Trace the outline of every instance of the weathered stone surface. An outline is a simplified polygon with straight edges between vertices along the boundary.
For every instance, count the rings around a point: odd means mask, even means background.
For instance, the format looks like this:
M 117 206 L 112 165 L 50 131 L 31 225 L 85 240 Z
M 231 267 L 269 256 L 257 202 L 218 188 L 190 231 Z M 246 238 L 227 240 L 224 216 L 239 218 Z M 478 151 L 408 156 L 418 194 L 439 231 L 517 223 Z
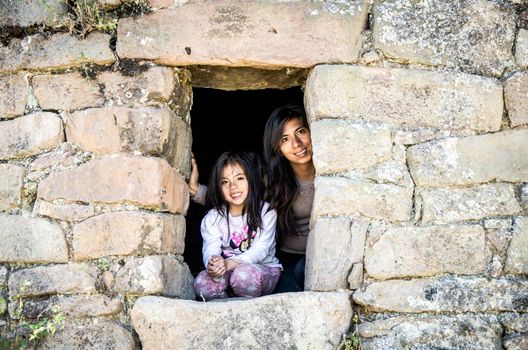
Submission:
M 123 303 L 117 298 L 112 299 L 104 295 L 74 295 L 70 296 L 54 296 L 45 300 L 25 300 L 23 306 L 21 314 L 28 318 L 36 318 L 40 316 L 53 316 L 53 307 L 58 307 L 63 315 L 70 318 L 106 316 L 111 316 L 116 315 L 123 310 Z M 18 310 L 19 303 L 17 301 L 9 303 L 9 313 L 12 318 L 18 319 Z
M 87 264 L 72 263 L 74 264 L 66 264 L 46 266 L 42 266 L 14 271 L 9 278 L 9 290 L 11 296 L 15 296 L 26 297 L 53 294 L 92 293 L 96 292 L 95 284 L 97 275 L 97 269 Z
M 189 0 L 148 0 L 149 3 L 152 8 L 161 8 L 174 7 L 181 6 L 189 2 Z
M 511 7 L 503 6 L 483 0 L 467 0 L 452 2 L 438 2 L 402 0 L 392 0 L 390 1 L 375 1 L 373 9 L 374 23 L 373 34 L 374 46 L 387 56 L 407 62 L 444 66 L 458 68 L 468 72 L 499 77 L 513 62 L 512 49 L 515 36 L 515 13 Z
M 505 82 L 504 89 L 504 96 L 506 108 L 508 111 L 508 115 L 512 127 L 528 123 L 528 102 L 526 96 L 528 96 L 528 71 L 516 73 Z
M 404 160 L 389 160 L 372 168 L 368 169 L 360 174 L 360 177 L 373 180 L 377 182 L 384 183 L 390 183 L 398 186 L 407 187 L 414 187 L 414 184 Z
M 379 219 L 383 219 L 389 221 L 409 221 L 412 205 L 412 196 L 413 192 L 412 188 L 405 188 L 392 185 L 380 184 L 376 184 L 358 180 L 353 180 L 336 177 L 317 177 L 315 181 L 315 194 L 312 215 L 316 216 L 333 215 L 362 215 L 370 218 Z
M 515 219 L 513 230 L 513 236 L 508 249 L 505 267 L 505 272 L 515 274 L 528 274 L 528 217 L 519 217 Z
M 506 333 L 512 333 L 516 332 L 521 333 L 528 333 L 528 314 L 509 313 L 507 314 L 501 314 L 501 322 L 505 329 Z
M 21 158 L 47 151 L 59 145 L 63 141 L 63 137 L 62 121 L 58 115 L 50 112 L 38 112 L 33 114 L 6 121 L 0 121 L 0 159 Z
M 139 152 L 146 155 L 161 155 L 165 149 L 169 147 L 169 136 L 172 130 L 176 117 L 172 111 L 166 107 L 159 108 L 147 107 L 134 109 L 123 107 L 104 107 L 88 109 L 72 113 L 68 116 L 66 124 L 66 134 L 68 141 L 79 145 L 82 149 L 92 152 L 101 154 L 125 152 Z
M 299 2 L 239 2 L 235 4 L 228 0 L 190 3 L 175 9 L 157 11 L 140 19 L 127 18 L 119 20 L 117 50 L 120 58 L 140 58 L 153 60 L 162 64 L 178 66 L 191 65 L 247 66 L 260 67 L 310 67 L 318 63 L 331 62 L 352 62 L 357 58 L 361 43 L 361 32 L 366 21 L 368 2 L 359 0 L 348 3 L 334 3 L 330 4 Z
M 125 76 L 117 72 L 104 72 L 99 75 L 97 79 L 104 87 L 104 91 L 105 97 L 114 105 L 141 106 L 153 100 L 169 101 L 177 83 L 172 69 L 167 67 L 153 67 L 133 77 Z
M 67 73 L 69 74 L 51 75 L 41 75 L 33 77 L 32 82 L 34 93 L 42 109 L 67 110 L 72 110 L 100 106 L 103 104 L 104 100 L 97 82 L 84 78 L 78 73 Z
M 21 166 L 5 163 L 7 164 L 0 164 L 0 211 L 18 207 L 20 207 L 22 200 L 22 191 L 24 184 L 23 182 L 25 174 L 25 168 Z
M 0 265 L 0 288 L 4 287 L 7 284 L 8 268 L 5 266 Z
M 39 184 L 38 197 L 47 201 L 52 201 L 58 199 L 74 202 L 132 203 L 142 207 L 151 208 L 177 213 L 186 213 L 189 199 L 188 188 L 182 177 L 171 168 L 165 160 L 157 158 L 136 157 L 128 156 L 114 156 L 93 160 L 76 168 L 52 174 Z
M 158 294 L 168 296 L 186 299 L 195 299 L 194 290 L 192 286 L 193 278 L 187 265 L 174 258 L 167 256 L 150 256 L 142 258 L 133 258 L 126 263 L 116 276 L 116 289 L 121 292 L 129 294 L 138 295 Z
M 199 66 L 191 66 L 189 69 L 192 75 L 192 83 L 193 87 L 211 88 L 229 91 L 236 90 L 280 89 L 284 89 L 296 86 L 303 86 L 305 82 L 308 73 L 306 69 L 298 68 L 286 68 L 270 70 L 268 69 L 259 69 L 248 67 Z
M 183 216 L 168 214 L 161 214 L 138 212 L 115 212 L 103 214 L 89 218 L 73 227 L 73 255 L 75 260 L 95 259 L 110 255 L 143 255 L 164 253 L 183 254 L 185 237 L 185 220 Z
M 1 294 L 0 296 L 0 316 L 1 316 L 6 312 L 7 308 L 7 303 L 5 299 Z
M 175 348 L 188 349 L 192 348 L 211 349 L 333 349 L 339 342 L 342 334 L 347 331 L 352 314 L 348 293 L 287 293 L 251 299 L 207 303 L 178 300 L 156 297 L 139 298 L 131 312 L 133 326 L 138 333 L 144 349 Z M 214 331 L 209 327 L 203 325 L 214 325 Z
M 484 221 L 484 227 L 486 231 L 486 236 L 488 240 L 492 243 L 495 248 L 500 254 L 504 253 L 510 242 L 512 237 L 512 219 L 490 219 Z
M 167 155 L 168 160 L 172 167 L 187 178 L 190 176 L 191 169 L 191 165 L 192 133 L 191 128 L 180 118 L 175 118 L 171 133 L 171 139 L 169 143 L 170 146 Z
M 339 120 L 323 120 L 311 124 L 312 134 L 312 140 L 314 147 L 314 163 L 319 175 L 346 171 L 361 168 L 367 168 L 381 162 L 391 158 L 392 146 L 391 132 L 388 129 L 368 127 L 359 125 L 355 125 Z
M 45 338 L 39 345 L 39 349 L 45 350 L 66 349 L 89 349 L 97 350 L 101 349 L 124 350 L 134 350 L 135 346 L 133 336 L 125 328 L 116 322 L 98 319 L 86 324 L 69 320 L 67 320 L 63 328 L 58 329 L 56 333 Z
M 382 312 L 387 311 L 416 313 L 425 312 L 451 312 L 455 313 L 474 312 L 509 311 L 526 312 L 528 306 L 526 299 L 528 292 L 528 281 L 524 279 L 503 278 L 497 279 L 446 276 L 435 279 L 393 280 L 372 283 L 362 290 L 355 292 L 354 299 L 357 304 L 368 306 L 369 310 Z
M 38 263 L 55 262 L 64 262 L 68 260 L 68 251 L 64 234 L 62 230 L 57 224 L 41 218 L 34 218 L 12 215 L 0 214 L 0 243 L 0 262 Z
M 34 209 L 34 213 L 56 219 L 65 221 L 76 222 L 84 220 L 89 217 L 93 216 L 95 213 L 95 209 L 91 206 L 87 205 L 73 204 L 55 204 L 51 203 L 41 200 L 39 200 L 35 205 Z
M 422 197 L 422 208 L 423 212 L 422 219 L 425 222 L 442 223 L 449 223 L 467 220 L 478 220 L 486 217 L 502 215 L 512 215 L 520 212 L 521 208 L 516 198 L 514 186 L 509 184 L 487 184 L 474 187 L 458 189 L 425 189 L 417 191 L 417 194 Z
M 27 27 L 36 24 L 44 24 L 50 26 L 55 26 L 60 24 L 65 18 L 68 12 L 67 3 L 61 0 L 48 0 L 44 1 L 36 0 L 28 0 L 24 1 L 14 0 L 4 0 L 0 5 L 0 27 L 7 26 L 14 26 Z
M 528 348 L 528 334 L 517 334 L 519 335 L 514 335 L 506 336 L 503 340 L 503 344 L 505 349 L 508 350 L 524 350 Z
M 520 187 L 521 205 L 522 206 L 525 213 L 526 214 L 528 214 L 528 184 L 525 184 Z
M 28 94 L 28 87 L 29 85 L 27 81 L 23 76 L 15 75 L 9 76 L 0 76 L 0 118 L 12 118 L 23 114 L 25 109 L 26 102 Z
M 364 278 L 364 264 L 362 263 L 354 263 L 352 267 L 351 271 L 348 277 L 349 289 L 355 290 L 361 287 L 363 283 Z
M 408 161 L 412 176 L 417 186 L 428 187 L 442 187 L 450 185 L 469 185 L 482 183 L 490 181 L 505 182 L 523 182 L 528 180 L 528 129 L 520 129 L 500 132 L 491 134 L 458 138 L 451 138 L 430 142 L 409 147 L 407 151 Z
M 13 39 L 7 48 L 0 46 L 0 73 L 13 72 L 23 69 L 35 70 L 50 69 L 61 69 L 79 66 L 86 64 L 96 64 L 101 65 L 114 63 L 115 57 L 110 48 L 110 35 L 96 32 L 87 36 L 85 39 L 81 40 L 66 33 L 58 33 L 51 36 L 37 35 L 27 37 L 22 40 L 18 39 Z
M 519 29 L 517 36 L 515 48 L 515 58 L 517 65 L 523 68 L 528 68 L 528 29 Z
M 496 131 L 500 128 L 503 108 L 501 83 L 494 79 L 453 72 L 437 72 L 409 69 L 366 67 L 343 65 L 320 65 L 313 69 L 307 81 L 305 97 L 308 115 L 314 120 L 322 118 L 343 118 L 355 120 L 363 120 L 415 127 L 429 127 L 448 130 L 454 129 L 459 130 Z
M 316 223 L 308 238 L 306 253 L 306 267 L 305 290 L 318 291 L 327 291 L 348 288 L 348 277 L 354 263 L 359 263 L 363 261 L 363 253 L 365 244 L 368 221 L 359 219 L 351 220 L 347 218 L 319 218 Z M 319 249 L 324 246 L 327 249 Z
M 390 228 L 371 246 L 367 245 L 365 249 L 365 267 L 367 274 L 377 279 L 384 279 L 413 276 L 428 276 L 445 273 L 463 274 L 467 275 L 483 273 L 491 257 L 485 243 L 485 233 L 481 225 L 453 226 L 405 227 Z
M 490 349 L 501 350 L 501 328 L 495 315 L 450 315 L 448 316 L 400 316 L 383 320 L 359 324 L 359 333 L 361 337 L 367 338 L 362 341 L 361 348 L 365 350 L 384 349 L 392 349 L 396 350 L 411 349 Z

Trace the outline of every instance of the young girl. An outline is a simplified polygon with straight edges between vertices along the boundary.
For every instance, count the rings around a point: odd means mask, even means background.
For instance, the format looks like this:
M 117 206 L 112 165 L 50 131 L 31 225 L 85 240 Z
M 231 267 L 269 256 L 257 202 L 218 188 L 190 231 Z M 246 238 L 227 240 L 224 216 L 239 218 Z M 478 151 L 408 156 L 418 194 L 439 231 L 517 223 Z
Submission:
M 254 155 L 241 152 L 226 152 L 219 157 L 213 170 L 207 192 L 206 204 L 212 208 L 202 220 L 201 229 L 203 240 L 203 260 L 206 270 L 199 273 L 194 282 L 195 293 L 206 300 L 228 297 L 228 293 L 232 291 L 235 296 L 254 297 L 271 294 L 280 276 L 281 266 L 275 255 L 275 234 L 276 212 L 270 209 L 268 204 L 262 201 L 262 185 Z

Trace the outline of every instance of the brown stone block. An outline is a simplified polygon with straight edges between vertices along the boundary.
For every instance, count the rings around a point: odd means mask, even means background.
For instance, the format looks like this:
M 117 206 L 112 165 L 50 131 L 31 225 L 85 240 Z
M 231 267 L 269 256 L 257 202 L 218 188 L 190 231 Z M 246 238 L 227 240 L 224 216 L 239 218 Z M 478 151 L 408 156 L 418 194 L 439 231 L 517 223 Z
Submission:
M 73 227 L 73 247 L 75 260 L 94 259 L 110 255 L 142 255 L 166 253 L 183 254 L 185 237 L 185 220 L 182 216 L 169 214 L 160 214 L 136 212 L 115 212 L 102 214 L 88 219 L 78 224 Z
M 117 272 L 115 288 L 120 292 L 133 295 L 143 295 L 156 294 L 186 299 L 194 299 L 193 278 L 187 265 L 172 257 L 166 256 L 149 256 L 142 258 L 132 258 Z
M 23 182 L 25 174 L 25 168 L 21 166 L 10 164 L 0 164 L 0 211 L 1 211 L 21 206 L 22 200 L 22 191 L 24 183 Z
M 110 48 L 110 35 L 97 32 L 93 32 L 84 39 L 81 40 L 66 33 L 58 33 L 51 36 L 37 35 L 27 37 L 23 40 L 17 39 L 13 39 L 7 47 L 0 47 L 0 73 L 13 72 L 24 69 L 34 70 L 51 69 L 63 69 L 73 67 L 81 66 L 85 64 L 96 64 L 101 65 L 110 64 L 115 61 L 115 57 Z
M 173 148 L 169 141 L 170 135 L 177 132 L 174 127 L 177 118 L 169 108 L 165 107 L 158 108 L 152 107 L 131 108 L 121 107 L 104 107 L 102 108 L 93 108 L 72 113 L 67 117 L 66 126 L 66 132 L 67 140 L 78 145 L 84 150 L 101 154 L 125 152 L 140 152 L 141 154 L 162 156 L 165 150 Z
M 194 2 L 173 9 L 161 10 L 140 18 L 128 18 L 119 20 L 117 49 L 119 57 L 135 59 L 139 58 L 153 60 L 162 64 L 178 66 L 199 64 L 206 65 L 267 67 L 309 67 L 321 63 L 330 62 L 334 63 L 351 62 L 357 59 L 361 43 L 361 35 L 367 16 L 368 1 L 356 1 L 344 3 L 294 2 L 267 2 L 218 0 L 220 1 Z
M 12 215 L 0 214 L 0 243 L 0 262 L 29 263 L 64 262 L 68 261 L 68 250 L 64 234 L 58 224 L 42 218 L 34 218 Z
M 41 75 L 33 77 L 32 82 L 34 93 L 42 109 L 67 110 L 72 110 L 90 107 L 100 106 L 104 103 L 104 99 L 101 93 L 97 82 L 84 78 L 78 73 L 67 73 L 69 74 L 51 75 Z
M 22 158 L 50 150 L 59 145 L 63 140 L 63 130 L 61 118 L 56 114 L 48 112 L 38 112 L 33 114 L 6 121 L 0 121 L 0 159 Z
M 25 107 L 28 94 L 28 90 L 29 84 L 23 76 L 15 75 L 10 76 L 0 76 L 0 118 L 12 118 L 24 114 Z
M 88 205 L 72 204 L 57 204 L 51 203 L 41 200 L 39 200 L 34 207 L 34 213 L 56 219 L 61 220 L 73 222 L 81 221 L 95 214 L 95 210 L 94 207 Z
M 100 159 L 96 159 L 75 168 L 52 174 L 39 184 L 37 197 L 49 201 L 60 199 L 72 202 L 105 203 L 130 203 L 143 207 L 183 214 L 187 210 L 189 198 L 187 185 L 182 176 L 176 173 L 164 159 L 127 156 L 112 156 Z
M 104 72 L 98 75 L 97 79 L 99 83 L 103 84 L 105 97 L 115 105 L 119 106 L 123 105 L 130 106 L 142 106 L 152 100 L 168 101 L 170 99 L 176 84 L 176 80 L 172 69 L 167 67 L 154 67 L 134 76 L 125 76 L 117 72 Z

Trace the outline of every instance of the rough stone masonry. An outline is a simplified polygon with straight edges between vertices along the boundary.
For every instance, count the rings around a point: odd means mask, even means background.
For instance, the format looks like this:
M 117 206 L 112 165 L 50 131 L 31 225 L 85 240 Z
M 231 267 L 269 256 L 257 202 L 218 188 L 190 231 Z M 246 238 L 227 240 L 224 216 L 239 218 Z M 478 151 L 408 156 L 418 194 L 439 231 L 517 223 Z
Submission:
M 57 305 L 67 320 L 54 334 L 32 343 L 39 349 L 118 349 L 203 348 L 330 349 L 340 346 L 344 334 L 361 339 L 362 349 L 527 349 L 528 341 L 528 2 L 521 0 L 337 0 L 333 1 L 123 0 L 73 1 L 5 0 L 0 7 L 0 337 L 12 343 L 27 335 L 21 325 L 51 317 Z M 237 90 L 300 86 L 305 90 L 305 106 L 310 118 L 317 175 L 306 271 L 306 292 L 216 303 L 194 302 L 191 274 L 183 258 L 190 166 L 192 86 Z M 82 16 L 98 7 L 87 35 L 78 35 Z

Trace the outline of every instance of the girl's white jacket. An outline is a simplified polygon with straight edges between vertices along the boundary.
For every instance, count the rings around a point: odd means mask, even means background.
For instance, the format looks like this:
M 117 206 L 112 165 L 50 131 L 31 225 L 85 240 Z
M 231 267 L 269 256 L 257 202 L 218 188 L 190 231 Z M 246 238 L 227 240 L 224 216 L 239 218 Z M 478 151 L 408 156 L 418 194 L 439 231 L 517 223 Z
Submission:
M 282 268 L 278 260 L 275 256 L 276 243 L 275 240 L 275 232 L 277 215 L 275 210 L 269 208 L 269 204 L 265 202 L 261 211 L 262 221 L 262 228 L 257 230 L 249 248 L 243 252 L 239 248 L 234 249 L 230 241 L 237 241 L 235 236 L 240 234 L 247 224 L 247 215 L 235 216 L 229 215 L 229 228 L 231 232 L 228 232 L 228 226 L 226 218 L 221 216 L 217 210 L 211 209 L 206 215 L 201 223 L 201 232 L 203 240 L 203 246 L 202 250 L 204 266 L 206 266 L 210 258 L 215 255 L 230 255 L 227 259 L 233 259 L 243 264 L 259 264 Z

